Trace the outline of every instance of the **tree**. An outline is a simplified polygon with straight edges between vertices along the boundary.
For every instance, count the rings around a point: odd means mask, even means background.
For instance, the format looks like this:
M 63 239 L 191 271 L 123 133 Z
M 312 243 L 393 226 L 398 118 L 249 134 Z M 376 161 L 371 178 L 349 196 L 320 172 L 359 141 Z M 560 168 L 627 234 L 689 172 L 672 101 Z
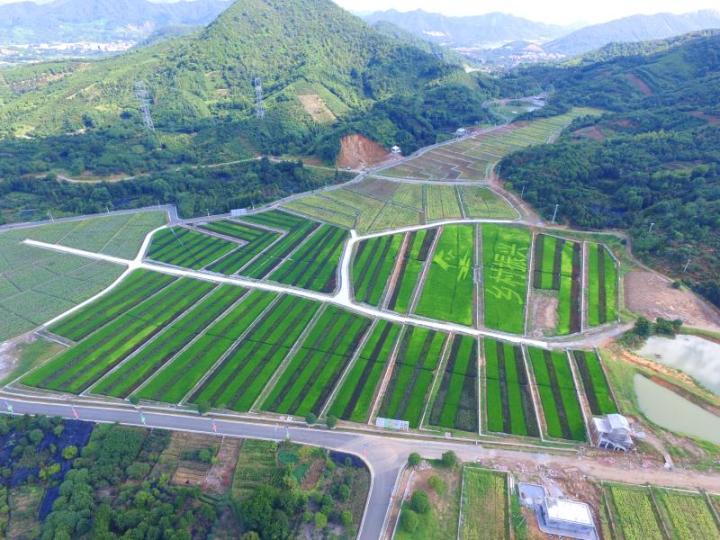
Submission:
M 337 424 L 338 420 L 335 416 L 329 415 L 326 419 L 326 424 L 329 429 L 333 429 Z
M 341 514 L 341 522 L 345 528 L 349 527 L 353 522 L 353 518 L 352 514 L 353 513 L 348 510 L 344 510 Z
M 454 468 L 458 463 L 458 458 L 456 454 L 452 451 L 447 451 L 442 454 L 441 462 L 445 466 L 449 468 Z
M 314 521 L 316 529 L 321 530 L 323 530 L 327 525 L 328 521 L 327 517 L 324 513 L 320 512 L 316 512 L 314 517 Z
M 208 412 L 209 412 L 211 408 L 209 402 L 206 400 L 200 400 L 197 404 L 197 409 L 199 414 L 204 415 Z
M 33 429 L 28 435 L 29 440 L 35 445 L 39 444 L 42 440 L 44 437 L 42 430 L 38 429 Z
M 73 445 L 72 445 L 65 447 L 62 453 L 63 458 L 67 460 L 71 460 L 75 458 L 78 454 L 78 448 Z
M 131 395 L 129 399 L 130 403 L 136 406 L 139 404 L 140 398 L 136 395 Z
M 306 417 L 306 422 L 308 425 L 312 425 L 316 423 L 317 421 L 317 417 L 314 413 L 310 412 Z
M 430 510 L 430 503 L 428 495 L 425 491 L 421 490 L 416 490 L 413 494 L 411 498 L 411 508 L 419 514 L 427 514 Z
M 634 327 L 634 333 L 642 338 L 646 338 L 650 336 L 652 332 L 652 326 L 649 320 L 641 315 L 636 321 Z
M 411 533 L 415 532 L 417 530 L 419 523 L 419 519 L 417 514 L 412 510 L 408 508 L 404 508 L 402 512 L 401 517 L 401 526 L 406 532 Z
M 414 452 L 409 455 L 408 460 L 408 465 L 414 468 L 420 465 L 422 459 L 419 453 Z

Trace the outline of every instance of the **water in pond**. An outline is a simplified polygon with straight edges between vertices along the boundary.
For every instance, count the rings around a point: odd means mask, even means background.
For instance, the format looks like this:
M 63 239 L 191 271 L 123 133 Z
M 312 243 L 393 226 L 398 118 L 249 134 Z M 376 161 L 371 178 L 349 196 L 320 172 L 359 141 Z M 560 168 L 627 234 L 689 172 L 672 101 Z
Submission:
M 706 440 L 716 444 L 720 444 L 720 417 L 705 410 L 681 396 L 637 373 L 634 379 L 634 387 L 640 409 L 646 417 L 654 423 L 668 430 Z
M 720 344 L 715 343 L 695 336 L 679 335 L 674 339 L 670 339 L 656 336 L 649 338 L 644 346 L 638 353 L 647 358 L 680 370 L 691 376 L 711 391 L 720 395 Z

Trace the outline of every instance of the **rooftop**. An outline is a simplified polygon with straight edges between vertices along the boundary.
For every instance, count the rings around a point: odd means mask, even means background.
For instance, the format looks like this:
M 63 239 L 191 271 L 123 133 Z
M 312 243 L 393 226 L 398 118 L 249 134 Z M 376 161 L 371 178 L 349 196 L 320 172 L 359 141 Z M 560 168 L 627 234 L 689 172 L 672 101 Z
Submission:
M 545 500 L 548 518 L 553 521 L 562 521 L 587 526 L 594 526 L 594 522 L 589 508 L 587 504 L 569 500 L 547 497 Z

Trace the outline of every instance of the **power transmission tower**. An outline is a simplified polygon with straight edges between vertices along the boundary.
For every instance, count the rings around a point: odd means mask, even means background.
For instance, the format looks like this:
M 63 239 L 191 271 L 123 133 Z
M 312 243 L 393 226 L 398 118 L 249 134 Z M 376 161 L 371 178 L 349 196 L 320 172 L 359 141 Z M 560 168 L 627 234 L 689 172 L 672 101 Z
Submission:
M 134 84 L 134 91 L 135 95 L 138 100 L 143 116 L 143 121 L 146 128 L 151 131 L 155 131 L 154 123 L 153 122 L 150 111 L 150 97 L 144 81 L 136 81 Z
M 256 105 L 255 110 L 256 118 L 263 119 L 265 115 L 265 109 L 263 101 L 263 96 L 262 81 L 260 77 L 256 77 L 253 82 L 255 90 L 256 98 Z

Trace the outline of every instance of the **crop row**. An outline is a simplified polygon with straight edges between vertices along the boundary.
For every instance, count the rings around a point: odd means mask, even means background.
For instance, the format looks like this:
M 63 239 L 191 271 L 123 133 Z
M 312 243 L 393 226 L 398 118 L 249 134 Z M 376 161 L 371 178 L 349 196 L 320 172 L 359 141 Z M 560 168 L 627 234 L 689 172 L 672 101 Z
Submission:
M 701 494 L 669 490 L 654 490 L 659 513 L 669 528 L 672 536 L 679 539 L 699 539 L 720 538 L 720 522 L 716 522 L 707 500 Z
M 474 247 L 475 227 L 471 225 L 448 225 L 442 229 L 422 291 L 416 311 L 419 315 L 471 326 L 473 322 L 473 308 L 476 296 L 474 282 Z
M 67 350 L 23 379 L 24 384 L 55 390 L 77 393 L 91 385 L 165 327 L 214 287 L 210 284 L 190 279 L 180 279 L 157 294 L 116 319 L 74 347 Z
M 606 496 L 608 496 L 616 527 L 621 535 L 622 540 L 666 540 L 658 516 L 653 504 L 649 491 L 643 488 L 626 487 L 614 485 L 606 488 Z
M 557 438 L 580 441 L 586 441 L 586 434 L 583 416 L 567 354 L 563 352 L 555 352 L 534 348 L 528 350 L 543 410 L 549 436 Z
M 353 265 L 353 286 L 356 300 L 375 306 L 379 304 L 394 267 L 405 235 L 398 234 L 389 236 L 383 236 L 367 240 L 360 244 Z
M 386 418 L 407 420 L 412 428 L 417 428 L 422 417 L 423 411 L 434 376 L 434 371 L 440 362 L 446 335 L 442 333 L 419 327 L 414 327 L 404 334 L 390 381 L 384 395 L 379 416 Z
M 262 233 L 251 240 L 246 244 L 239 247 L 225 256 L 208 266 L 208 270 L 228 275 L 234 274 L 240 272 L 251 261 L 263 253 L 266 249 L 280 238 L 280 233 L 268 231 L 262 231 Z
M 304 416 L 311 413 L 319 415 L 323 406 L 370 324 L 370 320 L 330 305 L 322 314 L 313 327 L 302 345 L 291 359 L 263 405 L 263 409 L 283 413 Z
M 435 398 L 430 418 L 430 424 L 443 427 L 477 433 L 478 425 L 478 352 L 477 340 L 466 336 L 455 335 L 450 348 L 450 353 L 438 392 Z
M 421 230 L 408 233 L 408 246 L 400 263 L 397 282 L 394 288 L 390 293 L 388 308 L 401 313 L 407 313 L 411 306 L 411 302 L 431 246 L 437 233 L 437 228 L 428 230 Z
M 155 293 L 172 282 L 174 278 L 166 275 L 144 270 L 136 270 L 128 276 L 115 288 L 110 292 L 86 307 L 61 320 L 50 328 L 51 332 L 75 341 L 83 339 L 121 314 L 142 302 Z
M 317 302 L 286 295 L 257 321 L 250 330 L 190 399 L 194 403 L 206 403 L 213 407 L 230 409 L 241 412 L 249 410 L 311 320 L 320 306 Z
M 250 242 L 267 233 L 267 230 L 251 226 L 237 221 L 225 220 L 221 221 L 215 221 L 200 225 L 199 228 L 227 236 Z
M 400 333 L 401 326 L 385 321 L 377 321 L 369 337 L 340 389 L 328 413 L 340 419 L 366 423 L 370 415 L 370 410 L 381 378 L 390 359 Z
M 150 259 L 160 262 L 193 269 L 199 269 L 211 263 L 234 249 L 238 244 L 215 237 L 180 227 L 167 228 L 157 232 L 153 237 L 148 254 Z
M 301 227 L 307 220 L 301 217 L 279 210 L 272 210 L 267 212 L 243 216 L 243 221 L 256 224 L 288 231 Z
M 538 436 L 539 432 L 527 373 L 524 363 L 521 347 L 489 339 L 485 339 L 485 385 L 487 396 L 487 424 L 490 431 L 526 436 Z
M 600 359 L 595 352 L 573 351 L 573 353 L 583 385 L 585 393 L 593 415 L 603 415 L 619 412 L 615 403 L 606 377 Z
M 604 246 L 597 244 L 590 244 L 588 258 L 588 324 L 593 327 L 613 321 L 617 318 L 618 280 L 618 272 L 613 258 Z

